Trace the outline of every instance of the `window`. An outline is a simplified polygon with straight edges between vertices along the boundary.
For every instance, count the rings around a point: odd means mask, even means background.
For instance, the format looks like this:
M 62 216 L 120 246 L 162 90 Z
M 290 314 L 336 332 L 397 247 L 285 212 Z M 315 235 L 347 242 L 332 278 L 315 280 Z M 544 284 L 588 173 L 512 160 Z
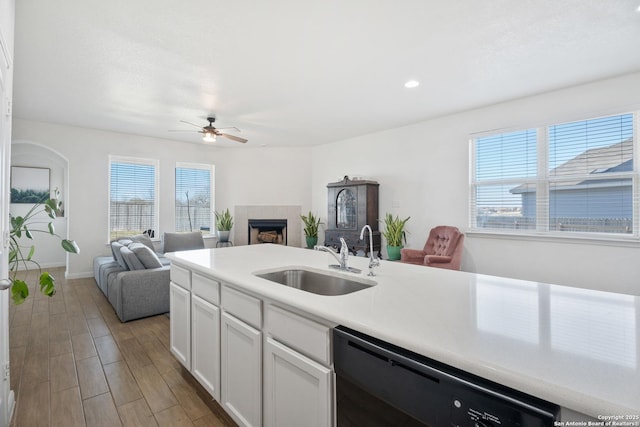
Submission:
M 479 137 L 472 141 L 472 171 L 470 203 L 472 228 L 502 230 L 532 230 L 540 232 L 632 234 L 638 236 L 639 230 L 634 230 L 634 198 L 640 189 L 633 187 L 636 173 L 634 166 L 634 114 L 630 113 L 553 125 L 543 128 Z
M 151 160 L 110 156 L 110 186 L 109 197 L 110 201 L 109 214 L 109 239 L 112 240 L 124 236 L 135 234 L 140 234 L 149 230 L 157 231 L 158 219 L 157 184 L 157 176 L 158 164 L 157 160 Z
M 549 230 L 560 231 L 631 233 L 632 227 L 633 126 L 633 114 L 601 118 L 550 126 L 548 130 L 549 158 Z
M 475 183 L 472 196 L 472 209 L 475 227 L 497 229 L 536 229 L 536 212 L 537 132 L 536 128 L 523 131 L 496 135 L 477 139 L 475 145 Z M 520 193 L 527 193 L 525 198 Z
M 194 164 L 180 163 L 176 165 L 175 186 L 175 227 L 176 231 L 195 231 L 200 230 L 208 233 L 211 229 L 213 212 L 214 210 L 212 202 L 213 186 L 213 166 Z

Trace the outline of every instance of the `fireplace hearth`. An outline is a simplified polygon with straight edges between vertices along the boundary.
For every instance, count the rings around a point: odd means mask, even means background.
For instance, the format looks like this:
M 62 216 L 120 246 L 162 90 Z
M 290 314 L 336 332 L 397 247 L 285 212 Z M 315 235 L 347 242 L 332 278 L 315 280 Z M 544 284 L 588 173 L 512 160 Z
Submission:
M 287 219 L 248 219 L 248 244 L 250 245 L 254 244 L 271 243 L 285 245 L 287 245 Z

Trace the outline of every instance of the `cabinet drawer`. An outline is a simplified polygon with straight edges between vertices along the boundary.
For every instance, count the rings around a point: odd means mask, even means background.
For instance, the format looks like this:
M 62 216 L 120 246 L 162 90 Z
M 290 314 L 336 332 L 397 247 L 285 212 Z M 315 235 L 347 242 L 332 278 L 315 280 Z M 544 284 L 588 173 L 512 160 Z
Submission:
M 219 290 L 220 286 L 219 282 L 212 278 L 194 272 L 192 275 L 192 293 L 198 296 L 208 302 L 215 305 L 219 305 L 220 301 Z
M 276 306 L 268 305 L 266 309 L 266 329 L 268 333 L 279 341 L 295 349 L 305 355 L 328 366 L 331 362 L 331 351 L 330 346 L 331 328 L 288 311 Z
M 170 270 L 170 280 L 174 283 L 180 286 L 185 289 L 190 290 L 191 288 L 191 273 L 188 269 L 175 265 L 171 265 Z
M 225 285 L 223 285 L 221 294 L 222 305 L 223 309 L 252 326 L 258 329 L 262 329 L 261 300 L 236 290 Z

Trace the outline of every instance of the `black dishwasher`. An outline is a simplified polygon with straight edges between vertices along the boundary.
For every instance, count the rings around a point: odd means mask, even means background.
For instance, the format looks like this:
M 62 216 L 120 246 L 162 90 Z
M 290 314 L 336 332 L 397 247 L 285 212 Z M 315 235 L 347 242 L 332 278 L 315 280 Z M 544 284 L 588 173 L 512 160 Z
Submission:
M 339 427 L 409 426 L 450 427 L 540 427 L 553 426 L 559 415 L 559 406 L 465 372 L 345 327 L 339 326 L 334 329 L 334 361 L 337 378 L 336 390 L 337 402 L 337 423 Z

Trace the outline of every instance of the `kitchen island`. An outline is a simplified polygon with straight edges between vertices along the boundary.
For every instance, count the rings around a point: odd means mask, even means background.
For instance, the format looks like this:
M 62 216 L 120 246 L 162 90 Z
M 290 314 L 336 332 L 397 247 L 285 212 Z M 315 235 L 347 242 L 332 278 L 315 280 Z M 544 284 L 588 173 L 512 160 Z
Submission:
M 559 405 L 569 413 L 585 414 L 597 419 L 614 416 L 632 416 L 640 414 L 640 341 L 640 297 L 575 288 L 383 261 L 375 270 L 374 285 L 360 291 L 338 296 L 323 296 L 284 286 L 258 277 L 253 274 L 285 267 L 301 266 L 336 274 L 328 266 L 336 261 L 326 253 L 277 245 L 266 244 L 179 252 L 167 255 L 177 268 L 214 278 L 221 283 L 266 302 L 271 302 L 309 316 L 329 326 L 342 325 L 475 375 Z M 342 273 L 350 277 L 366 279 L 368 258 L 350 257 L 349 265 L 363 270 L 362 274 Z

